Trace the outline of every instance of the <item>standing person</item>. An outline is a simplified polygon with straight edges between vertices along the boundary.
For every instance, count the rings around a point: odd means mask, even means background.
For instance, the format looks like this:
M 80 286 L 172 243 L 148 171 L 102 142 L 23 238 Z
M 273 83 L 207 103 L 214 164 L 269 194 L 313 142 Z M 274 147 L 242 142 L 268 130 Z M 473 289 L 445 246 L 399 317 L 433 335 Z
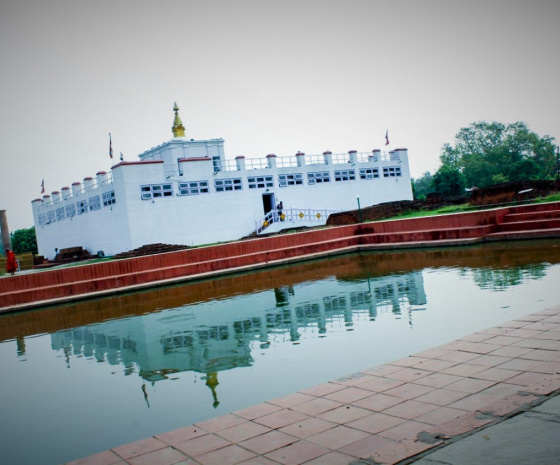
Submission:
M 281 221 L 284 221 L 282 217 L 283 207 L 283 203 L 281 200 L 277 206 L 278 215 Z
M 7 249 L 6 253 L 7 263 L 6 261 L 6 266 L 7 272 L 11 274 L 12 275 L 14 275 L 17 269 L 17 264 L 15 255 L 11 249 Z

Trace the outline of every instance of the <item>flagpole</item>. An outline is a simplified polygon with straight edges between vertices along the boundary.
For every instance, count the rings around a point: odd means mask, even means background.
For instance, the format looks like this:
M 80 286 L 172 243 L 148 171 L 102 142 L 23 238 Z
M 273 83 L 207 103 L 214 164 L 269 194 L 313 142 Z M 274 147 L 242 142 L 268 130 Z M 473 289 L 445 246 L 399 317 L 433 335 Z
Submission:
M 111 133 L 109 133 L 109 151 L 110 163 L 109 172 L 111 172 L 111 169 L 113 165 L 113 155 L 112 140 Z

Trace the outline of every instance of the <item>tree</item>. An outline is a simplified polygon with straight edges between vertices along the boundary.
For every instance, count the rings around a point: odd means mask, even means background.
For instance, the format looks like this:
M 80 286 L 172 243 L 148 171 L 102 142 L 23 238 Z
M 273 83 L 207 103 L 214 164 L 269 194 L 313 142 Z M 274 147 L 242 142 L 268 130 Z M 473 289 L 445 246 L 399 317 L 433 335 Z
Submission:
M 556 171 L 556 162 L 554 138 L 546 135 L 542 137 L 530 131 L 525 123 L 521 122 L 506 125 L 498 122 L 487 123 L 483 121 L 474 123 L 468 127 L 460 129 L 455 138 L 455 145 L 447 144 L 443 146 L 440 158 L 443 167 L 459 171 L 463 175 L 467 186 L 486 187 L 495 184 L 497 180 L 501 182 L 540 179 L 553 179 Z
M 26 253 L 32 252 L 30 253 L 38 254 L 37 242 L 35 232 L 35 227 L 32 227 L 28 229 L 23 229 L 17 230 L 11 234 L 11 240 L 13 252 L 17 254 Z
M 435 174 L 432 179 L 431 185 L 434 190 L 441 193 L 445 196 L 458 196 L 464 194 L 465 182 L 463 175 L 458 169 L 442 166 Z
M 415 199 L 425 199 L 426 195 L 431 191 L 431 183 L 433 178 L 430 172 L 425 172 L 421 178 L 417 179 L 412 179 L 412 184 L 414 196 Z

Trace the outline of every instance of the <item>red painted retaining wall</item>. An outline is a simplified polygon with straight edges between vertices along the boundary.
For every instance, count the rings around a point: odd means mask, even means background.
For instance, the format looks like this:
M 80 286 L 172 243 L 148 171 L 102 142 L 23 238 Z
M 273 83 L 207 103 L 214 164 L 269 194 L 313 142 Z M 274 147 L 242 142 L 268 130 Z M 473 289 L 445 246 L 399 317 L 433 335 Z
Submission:
M 350 225 L 230 243 L 147 256 L 75 266 L 7 277 L 0 279 L 0 310 L 48 300 L 68 299 L 69 297 L 119 289 L 196 275 L 204 275 L 236 269 L 247 269 L 256 265 L 309 256 L 355 250 L 361 245 L 481 238 L 494 231 L 509 212 L 510 208 L 492 210 Z M 525 211 L 516 206 L 516 211 Z

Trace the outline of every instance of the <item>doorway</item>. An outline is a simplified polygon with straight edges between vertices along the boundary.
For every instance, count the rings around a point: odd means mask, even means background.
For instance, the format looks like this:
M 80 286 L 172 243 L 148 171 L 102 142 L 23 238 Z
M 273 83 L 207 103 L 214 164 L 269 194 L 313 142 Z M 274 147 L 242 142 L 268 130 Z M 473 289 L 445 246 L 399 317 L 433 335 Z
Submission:
M 264 214 L 266 215 L 270 212 L 274 210 L 275 210 L 275 197 L 274 193 L 264 193 L 266 194 L 262 194 L 263 202 L 263 206 Z M 273 214 L 270 220 L 272 223 L 274 218 L 273 219 Z

